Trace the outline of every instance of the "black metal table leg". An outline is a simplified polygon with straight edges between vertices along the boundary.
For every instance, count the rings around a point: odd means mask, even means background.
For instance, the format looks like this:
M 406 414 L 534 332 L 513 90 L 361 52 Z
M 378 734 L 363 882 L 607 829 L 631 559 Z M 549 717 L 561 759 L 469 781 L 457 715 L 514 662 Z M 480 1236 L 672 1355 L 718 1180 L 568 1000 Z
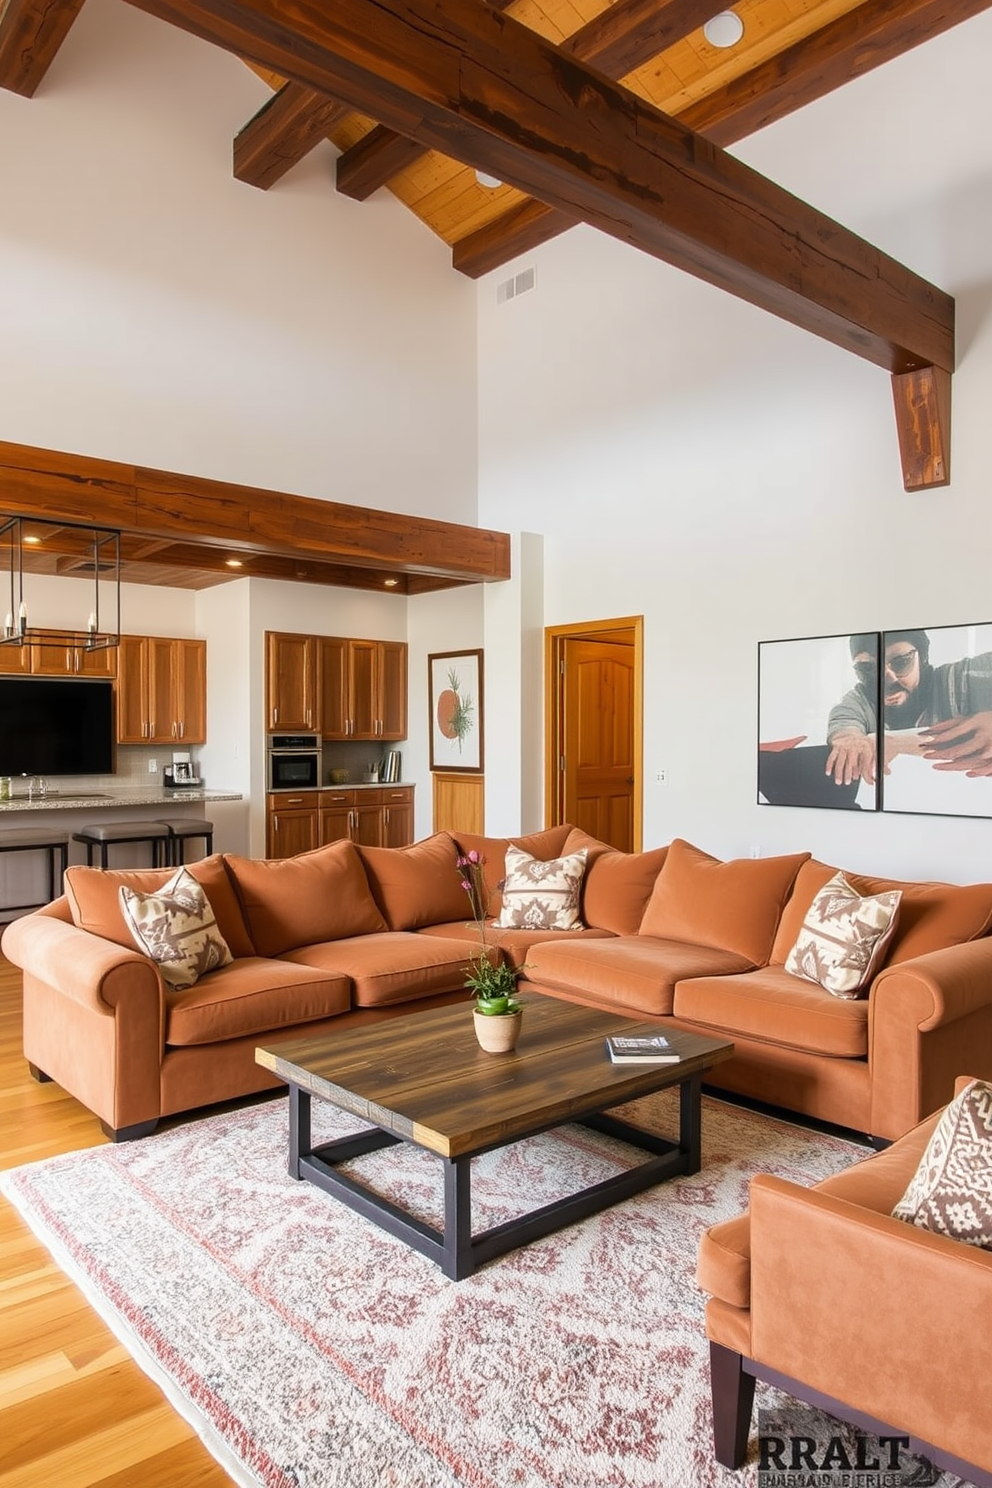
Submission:
M 301 1179 L 304 1175 L 301 1170 L 301 1158 L 309 1157 L 312 1151 L 311 1116 L 311 1098 L 310 1093 L 292 1084 L 289 1088 L 289 1155 L 288 1170 L 291 1177 Z
M 448 1278 L 456 1281 L 472 1274 L 475 1268 L 472 1240 L 471 1217 L 471 1158 L 466 1158 L 444 1159 L 444 1230 L 443 1251 L 440 1261 L 442 1270 Z
M 685 1173 L 693 1174 L 699 1171 L 701 1166 L 701 1103 L 702 1075 L 695 1075 L 680 1084 L 680 1150 L 685 1154 L 686 1162 Z

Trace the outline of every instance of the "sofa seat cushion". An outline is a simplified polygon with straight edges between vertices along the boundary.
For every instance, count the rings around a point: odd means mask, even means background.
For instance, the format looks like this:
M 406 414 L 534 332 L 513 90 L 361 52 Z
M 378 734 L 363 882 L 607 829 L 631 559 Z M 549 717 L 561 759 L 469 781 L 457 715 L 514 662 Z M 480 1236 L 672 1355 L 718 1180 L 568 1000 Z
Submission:
M 544 943 L 605 940 L 614 938 L 607 930 L 590 928 L 568 931 L 521 929 L 506 929 L 487 926 L 486 935 L 487 946 L 496 946 L 501 950 L 505 959 L 518 969 L 530 973 L 528 954 L 532 946 Z M 421 927 L 420 935 L 451 939 L 470 940 L 477 949 L 481 939 L 477 926 L 473 922 L 453 921 L 447 923 Z
M 166 1043 L 171 1046 L 208 1044 L 249 1036 L 261 1036 L 280 1029 L 323 1019 L 348 1011 L 351 1004 L 351 986 L 346 976 L 311 967 L 290 965 L 282 961 L 255 957 L 239 959 L 203 977 L 192 987 L 169 995 L 166 1008 Z
M 721 975 L 748 970 L 749 961 L 729 951 L 639 936 L 587 941 L 570 935 L 567 940 L 534 944 L 527 955 L 527 980 L 593 1000 L 604 1006 L 614 1006 L 658 1016 L 672 1013 L 676 982 L 685 977 Z
M 387 925 L 375 902 L 359 855 L 350 840 L 343 840 L 315 850 L 284 859 L 252 859 L 226 854 L 224 862 L 233 880 L 258 955 L 276 957 L 286 951 L 314 943 L 384 931 Z
M 889 1148 L 859 1161 L 843 1171 L 815 1185 L 816 1189 L 864 1209 L 888 1215 L 910 1181 L 942 1113 L 937 1112 Z M 742 1214 L 713 1226 L 701 1236 L 697 1266 L 697 1282 L 703 1290 L 734 1307 L 750 1307 L 750 1237 L 749 1214 Z
M 468 964 L 477 949 L 471 941 L 433 938 L 412 932 L 386 932 L 302 947 L 288 953 L 282 959 L 296 965 L 306 965 L 349 978 L 352 984 L 352 1000 L 357 1007 L 378 1007 L 414 1001 L 433 994 L 453 990 L 464 985 Z
M 737 1035 L 814 1054 L 843 1058 L 866 1058 L 868 1046 L 868 1001 L 836 998 L 817 984 L 792 975 L 780 967 L 766 967 L 741 975 L 692 977 L 680 982 L 675 991 L 674 1016 L 717 1029 L 732 1039 Z

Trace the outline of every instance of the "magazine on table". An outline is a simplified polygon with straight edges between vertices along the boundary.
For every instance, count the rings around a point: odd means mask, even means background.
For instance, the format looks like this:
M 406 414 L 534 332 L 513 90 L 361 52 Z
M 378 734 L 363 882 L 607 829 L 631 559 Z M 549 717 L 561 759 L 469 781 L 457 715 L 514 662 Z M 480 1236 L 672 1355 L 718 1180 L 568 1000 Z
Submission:
M 664 1035 L 654 1035 L 652 1036 L 611 1036 L 606 1038 L 606 1045 L 611 1061 L 615 1063 L 674 1063 L 680 1060 L 680 1054 Z

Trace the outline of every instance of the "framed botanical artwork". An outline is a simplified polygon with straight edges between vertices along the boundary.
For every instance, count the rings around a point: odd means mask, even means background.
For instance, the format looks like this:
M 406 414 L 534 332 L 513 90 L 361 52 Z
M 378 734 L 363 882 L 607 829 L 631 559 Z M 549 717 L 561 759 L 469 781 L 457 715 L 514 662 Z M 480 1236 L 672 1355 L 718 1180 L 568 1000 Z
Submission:
M 430 725 L 430 771 L 483 772 L 483 650 L 477 649 L 428 655 L 428 670 Z
M 884 811 L 992 818 L 992 622 L 967 625 L 884 631 L 880 693 L 884 766 L 882 777 L 882 803 Z
M 757 776 L 758 804 L 871 811 L 878 810 L 877 727 L 879 633 L 864 633 L 761 642 L 758 649 L 758 733 Z

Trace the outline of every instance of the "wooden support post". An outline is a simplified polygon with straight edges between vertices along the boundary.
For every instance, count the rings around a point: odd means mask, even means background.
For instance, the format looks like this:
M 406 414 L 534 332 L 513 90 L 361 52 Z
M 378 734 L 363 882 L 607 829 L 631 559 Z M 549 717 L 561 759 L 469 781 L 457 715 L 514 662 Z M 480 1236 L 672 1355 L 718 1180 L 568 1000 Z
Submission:
M 927 366 L 911 371 L 891 375 L 904 487 L 909 492 L 949 485 L 950 477 L 951 373 L 936 366 Z

